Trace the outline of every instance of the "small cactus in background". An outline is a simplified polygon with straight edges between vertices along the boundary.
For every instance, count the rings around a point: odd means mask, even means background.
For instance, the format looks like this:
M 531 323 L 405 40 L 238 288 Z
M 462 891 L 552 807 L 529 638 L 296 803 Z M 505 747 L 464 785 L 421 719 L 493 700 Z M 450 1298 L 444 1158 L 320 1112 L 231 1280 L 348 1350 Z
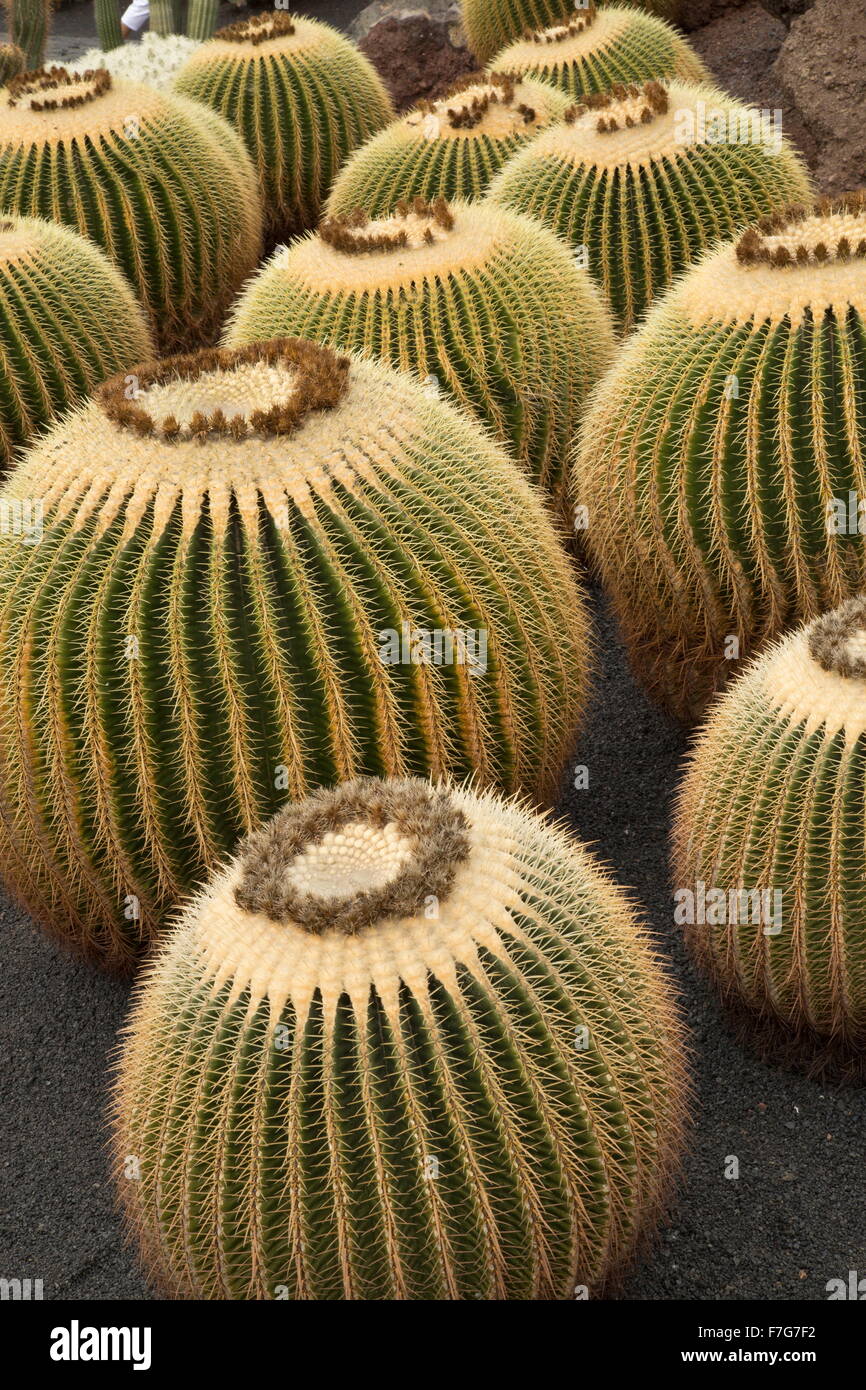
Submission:
M 309 337 L 390 361 L 393 366 L 415 372 L 487 422 L 561 511 L 569 504 L 565 464 L 587 391 L 604 370 L 613 352 L 613 327 L 598 294 L 560 241 L 530 220 L 486 204 L 428 204 L 421 198 L 400 206 L 393 217 L 372 222 L 364 216 L 323 221 L 319 232 L 279 252 L 248 286 L 234 309 L 225 341 L 231 346 L 288 334 Z
M 120 0 L 95 0 L 95 18 L 100 50 L 110 52 L 120 49 L 124 46 L 120 15 L 121 11 Z M 94 65 L 83 61 L 81 65 L 84 71 Z M 151 13 L 151 25 L 153 22 L 153 13 Z
M 121 968 L 157 933 L 166 911 L 249 832 L 288 801 L 359 774 L 476 776 L 479 785 L 549 797 L 555 793 L 586 699 L 590 661 L 586 606 L 540 499 L 487 434 L 453 406 L 429 397 L 418 383 L 377 363 L 340 357 L 322 345 L 283 339 L 231 352 L 209 350 L 115 377 L 28 451 L 0 492 L 0 509 L 22 498 L 42 498 L 45 534 L 40 545 L 0 545 L 0 864 L 31 912 L 71 945 Z
M 545 80 L 568 92 L 575 99 L 605 92 L 615 84 L 669 78 L 691 83 L 711 82 L 710 75 L 691 45 L 669 25 L 652 15 L 618 4 L 578 11 L 567 22 L 528 34 L 496 54 L 491 64 L 500 71 Z
M 90 49 L 79 59 L 79 67 L 83 70 L 94 68 L 107 68 L 114 77 L 168 91 L 173 90 L 176 76 L 186 61 L 199 46 L 199 41 L 184 36 L 172 34 L 166 37 L 147 32 L 138 40 L 110 50 Z
M 771 216 L 740 239 L 708 253 L 650 312 L 593 396 L 585 419 L 574 474 L 575 499 L 590 511 L 587 539 L 624 629 L 633 664 L 652 692 L 683 719 L 693 718 L 742 659 L 795 623 L 817 615 L 866 588 L 866 485 L 863 383 L 866 379 L 866 200 L 859 194 Z
M 236 289 L 256 266 L 261 246 L 261 214 L 254 171 L 239 138 L 227 123 L 185 99 L 138 84 L 114 80 L 106 69 L 77 73 L 58 67 L 22 75 L 0 94 L 0 209 L 65 222 L 98 244 L 127 276 L 149 315 L 152 329 L 161 351 L 213 341 Z
M 4 0 L 11 43 L 21 50 L 24 56 L 24 70 L 38 69 L 43 62 L 51 20 L 52 0 Z
M 25 56 L 21 49 L 15 44 L 3 43 L 0 47 L 0 87 L 6 86 L 12 78 L 22 73 L 25 67 Z
M 17 449 L 62 410 L 86 396 L 103 379 L 152 355 L 153 347 L 143 314 L 128 284 L 97 248 L 65 227 L 32 219 L 0 217 L 0 463 L 8 463 Z
M 513 80 L 506 74 L 492 73 L 463 80 L 437 102 L 424 102 L 374 137 L 348 161 L 335 181 L 327 206 L 328 216 L 347 216 L 362 206 L 371 218 L 391 214 L 399 200 L 419 196 L 426 199 L 473 200 L 483 197 L 492 178 L 513 155 L 551 122 L 562 119 L 570 104 L 567 96 L 543 83 Z
M 522 37 L 528 31 L 542 30 L 562 22 L 570 22 L 583 17 L 596 7 L 592 0 L 462 0 L 462 20 L 471 50 L 481 62 L 487 62 L 503 47 Z M 675 18 L 679 7 L 679 0 L 624 0 L 625 4 L 668 18 Z
M 859 596 L 783 639 L 753 663 L 714 708 L 693 752 L 679 799 L 675 828 L 674 870 L 680 913 L 693 954 L 713 981 L 735 1023 L 767 1059 L 786 1062 L 835 1079 L 866 1082 L 866 598 Z
M 325 23 L 277 12 L 259 15 L 219 30 L 212 40 L 197 50 L 178 75 L 176 90 L 216 110 L 235 126 L 245 142 L 258 172 L 266 215 L 266 229 L 269 246 L 315 226 L 335 175 L 349 153 L 390 120 L 394 112 L 388 94 L 373 66 L 348 40 Z
M 491 186 L 490 198 L 540 220 L 578 249 L 613 310 L 620 328 L 628 332 L 659 292 L 715 242 L 730 237 L 761 216 L 812 196 L 808 170 L 778 132 L 763 125 L 761 114 L 714 90 L 653 82 L 620 86 L 569 109 L 565 123 L 547 130 L 511 160 Z
M 187 908 L 140 984 L 126 1034 L 115 1095 L 115 1149 L 121 1200 L 147 1266 L 167 1295 L 189 1299 L 410 1300 L 568 1300 L 580 1285 L 595 1293 L 614 1280 L 659 1221 L 678 1161 L 687 1089 L 681 1030 L 670 985 L 627 899 L 578 842 L 540 817 L 498 798 L 419 782 L 361 780 L 287 809 L 248 841 Z M 122 1175 L 129 1154 L 137 1158 L 136 1181 Z

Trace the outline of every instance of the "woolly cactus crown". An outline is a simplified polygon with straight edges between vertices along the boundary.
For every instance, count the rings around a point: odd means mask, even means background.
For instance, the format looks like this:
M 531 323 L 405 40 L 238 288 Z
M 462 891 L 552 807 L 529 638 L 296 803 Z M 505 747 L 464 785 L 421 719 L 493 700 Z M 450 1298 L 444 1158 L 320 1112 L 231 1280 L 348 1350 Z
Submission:
M 857 194 L 771 217 L 735 241 L 708 253 L 652 310 L 594 395 L 584 423 L 574 471 L 576 500 L 591 512 L 587 539 L 624 627 L 633 663 L 655 694 L 683 718 L 694 717 L 736 666 L 731 656 L 745 657 L 793 623 L 817 615 L 866 587 L 866 552 L 860 527 L 834 517 L 851 499 L 866 498 L 861 380 L 866 376 L 866 199 Z
M 228 125 L 213 114 L 175 95 L 113 78 L 106 69 L 76 72 L 57 66 L 14 79 L 0 95 L 0 205 L 4 210 L 62 221 L 98 244 L 127 276 L 145 308 L 161 351 L 211 339 L 235 290 L 256 265 L 261 245 L 261 214 L 254 173 L 240 140 Z
M 714 708 L 694 750 L 678 802 L 674 841 L 674 871 L 678 885 L 708 884 L 729 892 L 743 889 L 778 895 L 773 928 L 743 912 L 688 924 L 687 941 L 743 1033 L 766 1057 L 846 1080 L 866 1080 L 866 859 L 864 828 L 866 800 L 866 597 L 860 594 L 781 640 L 751 664 Z
M 758 217 L 810 196 L 809 174 L 796 153 L 761 123 L 761 114 L 710 88 L 652 81 L 642 84 L 616 84 L 609 92 L 587 97 L 567 111 L 565 122 L 544 132 L 507 164 L 489 191 L 492 199 L 539 219 L 576 247 L 585 248 L 588 268 L 607 297 L 623 330 L 630 330 L 655 296 L 715 242 L 730 236 Z M 617 235 L 611 236 L 608 225 L 611 207 L 616 209 Z
M 493 60 L 493 66 L 499 70 L 549 81 L 577 98 L 607 90 L 616 82 L 634 82 L 667 77 L 698 83 L 712 80 L 695 50 L 672 27 L 659 18 L 622 5 L 610 5 L 600 9 L 592 5 L 585 11 L 581 10 L 559 24 L 531 32 L 500 51 Z
M 315 796 L 258 831 L 185 911 L 145 979 L 128 1030 L 116 1096 L 116 1154 L 138 1157 L 140 1181 L 119 1181 L 130 1224 L 139 1237 L 146 1264 L 167 1294 L 197 1298 L 398 1299 L 570 1298 L 578 1281 L 598 1289 L 620 1270 L 658 1218 L 679 1148 L 685 1087 L 680 1027 L 665 978 L 626 900 L 576 841 L 523 808 L 486 795 L 419 782 L 362 780 Z
M 330 216 L 346 216 L 360 206 L 373 218 L 391 213 L 398 201 L 415 197 L 472 200 L 482 197 L 491 179 L 515 152 L 551 123 L 562 118 L 569 104 L 566 96 L 544 83 L 517 79 L 506 73 L 495 72 L 465 78 L 440 100 L 423 103 L 379 133 L 351 158 L 336 179 L 326 208 Z
M 79 61 L 81 69 L 106 68 L 113 76 L 165 90 L 173 89 L 176 76 L 185 62 L 199 46 L 200 41 L 180 34 L 161 35 L 154 32 L 147 32 L 138 40 L 106 51 L 96 48 L 87 51 Z
M 528 32 L 538 31 L 583 19 L 596 7 L 592 0 L 462 0 L 462 20 L 472 52 L 482 61 L 489 61 L 502 46 L 520 38 Z M 678 0 L 624 0 L 637 8 L 667 17 L 671 16 L 679 7 Z
M 399 204 L 393 215 L 370 220 L 363 213 L 325 220 L 317 233 L 281 251 L 248 286 L 234 310 L 225 341 L 231 345 L 284 334 L 307 336 L 388 360 L 396 367 L 412 370 L 485 419 L 562 512 L 568 509 L 565 466 L 585 397 L 613 354 L 613 332 L 598 294 L 559 241 L 534 222 L 492 205 L 416 200 Z

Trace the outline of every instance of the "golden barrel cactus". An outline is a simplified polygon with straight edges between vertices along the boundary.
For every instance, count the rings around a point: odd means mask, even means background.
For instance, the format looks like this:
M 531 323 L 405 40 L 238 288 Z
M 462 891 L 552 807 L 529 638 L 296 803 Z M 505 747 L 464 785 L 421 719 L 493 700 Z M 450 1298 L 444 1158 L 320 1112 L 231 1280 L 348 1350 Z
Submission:
M 866 198 L 861 194 L 777 214 L 705 256 L 652 310 L 595 392 L 586 415 L 574 469 L 575 500 L 587 510 L 586 540 L 618 612 L 634 667 L 656 697 L 682 719 L 693 718 L 743 659 L 793 624 L 819 614 L 866 588 L 866 406 Z
M 572 244 L 603 291 L 623 332 L 631 329 L 655 297 L 710 246 L 733 235 L 759 217 L 811 196 L 810 178 L 805 165 L 766 116 L 712 89 L 654 82 L 622 85 L 570 108 L 564 123 L 550 128 L 509 161 L 490 188 L 491 199 L 540 220 Z
M 579 18 L 590 10 L 593 0 L 462 0 L 462 22 L 472 51 L 480 61 L 487 62 L 504 46 L 520 38 L 528 31 L 540 30 Z M 625 4 L 668 18 L 676 16 L 680 0 L 624 0 Z
M 561 120 L 570 104 L 567 97 L 544 82 L 515 81 L 509 74 L 493 73 L 463 79 L 445 96 L 434 102 L 425 102 L 388 126 L 352 156 L 336 179 L 326 207 L 329 217 L 352 215 L 359 206 L 372 218 L 391 214 L 399 201 L 419 196 L 431 201 L 438 197 L 468 201 L 483 197 L 492 178 L 513 155 L 553 121 Z
M 298 16 L 272 11 L 218 30 L 211 40 L 200 46 L 177 75 L 175 90 L 214 109 L 231 122 L 245 142 L 257 170 L 265 209 L 267 242 L 270 246 L 315 226 L 335 175 L 351 152 L 388 123 L 394 114 L 390 98 L 374 67 L 352 43 L 327 24 Z
M 520 805 L 414 780 L 361 780 L 286 809 L 248 841 L 183 912 L 140 985 L 125 1040 L 116 1092 L 115 1150 L 122 1203 L 146 1264 L 165 1295 L 190 1299 L 417 1300 L 571 1299 L 578 1285 L 595 1293 L 614 1280 L 659 1218 L 679 1154 L 686 1085 L 681 1030 L 668 982 L 628 901 L 577 842 Z
M 589 637 L 585 605 L 541 499 L 488 436 L 453 406 L 429 397 L 420 384 L 377 363 L 341 357 L 325 346 L 288 339 L 161 361 L 105 382 L 92 402 L 69 415 L 29 451 L 0 491 L 0 511 L 36 498 L 45 521 L 40 544 L 0 546 L 0 860 L 7 880 L 33 913 L 71 945 L 120 967 L 157 933 L 166 911 L 247 833 L 291 799 L 357 775 L 475 775 L 479 784 L 548 798 L 555 792 L 586 699 Z
M 362 215 L 325 220 L 318 232 L 279 252 L 248 285 L 233 311 L 225 341 L 228 347 L 282 335 L 308 337 L 389 361 L 394 367 L 414 372 L 485 421 L 562 513 L 568 510 L 567 460 L 587 391 L 604 370 L 613 352 L 613 326 L 597 292 L 560 241 L 532 220 L 486 204 L 427 202 L 419 198 L 401 205 L 391 217 L 371 220 Z
M 9 463 L 16 451 L 56 415 L 88 394 L 105 378 L 153 354 L 153 347 L 144 315 L 129 286 L 99 249 L 64 226 L 35 219 L 0 216 L 0 463 Z
M 788 635 L 757 659 L 714 707 L 696 745 L 680 795 L 675 828 L 674 872 L 680 916 L 696 959 L 711 978 L 742 1034 L 768 1058 L 848 1081 L 866 1081 L 866 599 L 861 595 Z
M 651 14 L 620 4 L 598 7 L 591 3 L 560 22 L 528 32 L 496 54 L 491 65 L 499 71 L 546 81 L 566 91 L 574 99 L 605 92 L 617 83 L 629 83 L 664 78 L 698 84 L 712 79 L 695 50 L 670 24 Z
M 113 79 L 105 69 L 76 72 L 57 67 L 21 75 L 0 93 L 0 210 L 63 222 L 100 246 L 126 276 L 147 311 L 152 330 L 161 351 L 213 341 L 230 300 L 257 263 L 261 247 L 261 213 L 254 172 L 240 140 L 226 122 L 189 101 L 146 86 Z

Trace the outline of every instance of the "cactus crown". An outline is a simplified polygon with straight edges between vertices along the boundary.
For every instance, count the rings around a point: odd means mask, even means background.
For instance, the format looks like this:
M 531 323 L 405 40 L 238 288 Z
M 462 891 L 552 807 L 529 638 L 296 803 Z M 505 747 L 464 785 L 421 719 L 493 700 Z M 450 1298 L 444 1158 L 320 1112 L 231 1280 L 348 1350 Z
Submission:
M 600 113 L 596 120 L 596 130 L 600 133 L 611 133 L 623 128 L 631 128 L 652 123 L 659 115 L 667 114 L 670 106 L 670 97 L 667 88 L 660 82 L 654 80 L 641 84 L 617 84 L 607 93 L 588 94 L 578 103 L 572 105 L 565 114 L 565 123 L 572 125 L 588 113 Z
M 255 15 L 246 20 L 237 22 L 221 28 L 214 33 L 213 38 L 236 44 L 249 44 L 256 47 L 266 42 L 295 35 L 297 31 L 293 18 L 285 13 L 274 12 L 267 14 Z
M 525 42 L 541 44 L 554 44 L 563 42 L 590 29 L 596 20 L 597 8 L 593 0 L 589 1 L 584 13 L 565 23 L 550 26 L 543 29 L 526 29 L 522 37 Z
M 407 125 L 418 124 L 426 117 L 438 117 L 440 135 L 471 133 L 475 136 L 488 135 L 501 138 L 509 133 L 548 119 L 551 113 L 539 107 L 537 83 L 528 88 L 518 75 L 508 72 L 494 72 L 485 74 L 471 74 L 454 84 L 444 96 L 435 101 L 423 100 L 405 119 Z
M 129 377 L 123 372 L 107 380 L 96 393 L 108 419 L 142 437 L 157 434 L 170 441 L 195 439 L 202 442 L 209 437 L 228 435 L 237 440 L 256 434 L 265 438 L 293 434 L 311 412 L 332 409 L 346 392 L 349 360 L 316 343 L 286 338 L 233 350 L 213 349 L 173 357 L 136 369 L 137 393 L 133 401 L 127 396 Z
M 416 248 L 441 241 L 454 226 L 454 218 L 445 199 L 440 197 L 430 201 L 419 196 L 410 201 L 400 200 L 392 216 L 373 220 L 360 208 L 345 217 L 326 218 L 320 226 L 318 234 L 322 240 L 339 252 L 350 255 L 373 253 L 385 253 L 404 248 Z
M 113 79 L 107 69 L 89 69 L 81 73 L 70 70 L 62 66 L 54 66 L 24 73 L 11 79 L 8 88 L 7 105 L 12 108 L 23 106 L 34 112 L 47 112 L 74 108 L 96 100 L 111 89 Z
M 744 233 L 736 247 L 737 260 L 744 266 L 765 265 L 780 268 L 846 262 L 854 257 L 866 258 L 866 191 L 859 191 L 834 199 L 822 199 L 813 207 L 798 205 L 763 219 Z
M 441 904 L 449 895 L 458 865 L 468 858 L 470 850 L 466 818 L 447 791 L 437 791 L 422 781 L 408 780 L 385 783 L 369 777 L 316 793 L 304 804 L 285 807 L 266 827 L 250 836 L 240 856 L 240 878 L 234 893 L 237 906 L 281 924 L 291 922 L 316 935 L 332 930 L 352 936 L 384 919 L 415 917 L 432 895 Z
M 835 673 L 847 679 L 866 680 L 866 596 L 860 595 L 845 602 L 832 612 L 815 620 L 809 630 L 808 644 L 811 656 L 823 670 Z

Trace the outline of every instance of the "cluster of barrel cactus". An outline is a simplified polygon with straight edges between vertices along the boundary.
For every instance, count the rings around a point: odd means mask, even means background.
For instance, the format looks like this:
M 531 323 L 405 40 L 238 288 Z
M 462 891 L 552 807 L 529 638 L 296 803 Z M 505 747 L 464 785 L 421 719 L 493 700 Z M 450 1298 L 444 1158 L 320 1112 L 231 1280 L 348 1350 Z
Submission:
M 610 593 L 637 675 L 676 716 L 692 720 L 736 672 L 696 743 L 676 809 L 673 868 L 677 887 L 747 902 L 749 912 L 683 919 L 689 947 L 757 1048 L 828 1077 L 866 1080 L 866 555 L 857 497 L 866 497 L 866 195 L 815 202 L 801 158 L 750 109 L 714 87 L 666 1 L 464 0 L 465 30 L 484 69 L 400 117 L 368 58 L 331 26 L 275 8 L 215 32 L 216 0 L 171 0 L 151 0 L 151 36 L 124 48 L 115 0 L 96 0 L 99 43 L 78 70 L 42 66 L 48 3 L 9 0 L 11 43 L 0 46 L 0 633 L 0 865 L 10 890 L 53 935 L 95 963 L 129 972 L 150 952 L 127 1029 L 114 1095 L 120 1199 L 154 1281 L 171 1297 L 221 1299 L 561 1299 L 610 1291 L 661 1218 L 682 1147 L 689 1084 L 675 990 L 634 907 L 577 840 L 546 818 L 582 729 L 595 658 L 578 548 Z

